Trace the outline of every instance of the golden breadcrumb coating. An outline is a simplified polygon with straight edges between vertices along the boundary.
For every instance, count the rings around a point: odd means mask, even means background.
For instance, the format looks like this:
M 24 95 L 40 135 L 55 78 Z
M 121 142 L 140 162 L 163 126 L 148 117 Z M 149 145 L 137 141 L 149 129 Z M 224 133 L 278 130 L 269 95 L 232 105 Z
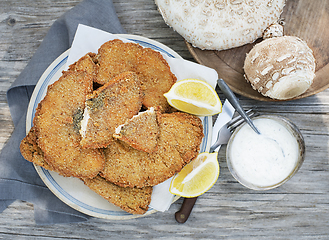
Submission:
M 123 125 L 118 128 L 119 132 L 117 132 L 112 136 L 128 144 L 132 147 L 138 150 L 143 151 L 150 153 L 154 152 L 156 149 L 160 132 L 159 128 L 158 119 L 157 119 L 160 115 L 159 110 L 152 108 L 146 111 L 142 112 L 130 119 Z
M 86 110 L 89 116 L 85 116 L 86 126 L 85 132 L 81 129 L 82 136 L 81 145 L 84 148 L 100 148 L 107 147 L 113 140 L 113 134 L 115 133 L 115 129 L 120 125 L 124 123 L 138 113 L 141 108 L 143 96 L 140 89 L 140 83 L 136 74 L 132 72 L 127 72 L 119 75 L 103 86 L 93 92 L 93 94 L 89 95 L 86 104 Z
M 35 128 L 37 139 L 37 144 L 43 152 L 45 161 L 59 173 L 66 176 L 83 177 L 87 177 L 91 178 L 97 175 L 104 167 L 104 157 L 102 151 L 98 149 L 82 149 L 80 145 L 81 137 L 79 133 L 80 123 L 87 94 L 91 92 L 92 88 L 92 77 L 84 71 L 65 71 L 58 81 L 49 86 L 45 98 L 39 104 L 33 121 Z
M 203 128 L 202 121 L 198 117 L 186 113 L 178 112 L 167 114 L 162 114 L 161 117 L 160 131 L 163 139 L 165 139 L 166 143 L 171 145 L 175 147 L 182 157 L 186 163 L 189 162 L 197 156 L 200 149 L 200 145 L 204 136 L 203 133 Z
M 147 108 L 154 106 L 162 106 L 162 111 L 166 112 L 170 110 L 171 108 L 163 94 L 169 91 L 172 86 L 173 86 L 177 79 L 175 75 L 171 71 L 169 66 L 167 62 L 160 53 L 149 48 L 144 48 L 141 54 L 138 55 L 138 59 L 137 72 L 141 79 L 142 89 L 145 95 L 143 105 Z
M 132 43 L 125 43 L 118 39 L 114 39 L 116 40 L 109 41 L 105 43 L 98 49 L 98 53 L 95 59 L 96 59 L 99 68 L 96 81 L 100 84 L 104 85 L 113 78 L 120 74 L 124 72 L 132 71 L 136 72 L 137 61 L 137 57 L 142 51 L 143 47 L 138 44 Z
M 148 210 L 151 199 L 152 191 L 152 187 L 138 188 L 124 188 L 116 185 L 107 181 L 103 178 L 99 176 L 92 179 L 82 179 L 87 186 L 101 196 L 107 200 L 111 203 L 119 207 L 125 211 L 129 213 L 136 214 L 144 214 Z
M 143 92 L 145 96 L 143 101 L 143 105 L 145 108 L 149 108 L 153 106 L 161 106 L 163 111 L 165 112 L 171 108 L 163 95 L 163 94 L 169 91 L 171 87 L 177 80 L 175 76 L 171 71 L 167 62 L 160 53 L 149 48 L 144 48 L 138 44 L 132 43 L 125 43 L 120 40 L 116 39 L 115 40 L 109 41 L 105 43 L 100 47 L 97 55 L 95 58 L 99 67 L 96 81 L 101 84 L 104 84 L 119 74 L 128 71 L 133 71 L 137 73 L 140 79 Z
M 37 144 L 37 140 L 34 127 L 32 127 L 26 137 L 21 141 L 20 146 L 20 151 L 22 155 L 25 159 L 42 167 L 48 170 L 54 171 L 54 170 L 48 163 L 44 161 L 44 155 L 42 151 Z
M 197 156 L 203 136 L 203 127 L 199 118 L 185 113 L 173 113 L 171 114 L 162 114 L 159 122 L 160 132 L 157 150 L 152 153 L 147 153 L 133 148 L 124 142 L 116 141 L 112 143 L 109 147 L 104 150 L 106 161 L 104 170 L 100 174 L 101 176 L 117 185 L 125 187 L 137 187 L 154 186 L 168 179 L 178 172 L 189 162 Z M 173 126 L 177 126 L 174 134 L 170 134 L 169 132 Z
M 92 76 L 94 81 L 96 80 L 96 75 L 98 71 L 98 66 L 99 65 L 95 64 L 94 59 L 96 55 L 95 53 L 88 53 L 82 57 L 77 61 L 74 63 L 70 65 L 68 70 L 77 71 L 84 71 L 91 75 Z

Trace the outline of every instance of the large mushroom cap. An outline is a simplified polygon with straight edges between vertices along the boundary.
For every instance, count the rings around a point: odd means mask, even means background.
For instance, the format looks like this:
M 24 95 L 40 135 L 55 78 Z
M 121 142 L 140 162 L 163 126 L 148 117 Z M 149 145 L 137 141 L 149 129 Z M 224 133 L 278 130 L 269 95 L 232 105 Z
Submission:
M 290 99 L 298 96 L 305 92 L 311 85 L 315 76 L 315 59 L 313 55 L 313 51 L 308 47 L 307 43 L 301 40 L 300 38 L 292 36 L 281 36 L 267 39 L 255 45 L 251 51 L 247 54 L 244 65 L 245 77 L 251 84 L 253 88 L 265 96 L 275 99 L 284 100 Z
M 164 18 L 165 22 L 181 35 L 194 46 L 201 49 L 220 50 L 236 47 L 252 42 L 261 37 L 264 30 L 274 22 L 278 20 L 285 4 L 285 0 L 155 0 L 160 12 Z

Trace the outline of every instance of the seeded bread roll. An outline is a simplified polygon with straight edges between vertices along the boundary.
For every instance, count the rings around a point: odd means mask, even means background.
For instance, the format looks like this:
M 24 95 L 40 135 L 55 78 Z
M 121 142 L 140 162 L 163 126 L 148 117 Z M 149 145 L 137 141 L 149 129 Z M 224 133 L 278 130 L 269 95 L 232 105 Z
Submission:
M 313 55 L 313 51 L 308 47 L 307 43 L 297 37 L 291 36 L 284 36 L 280 37 L 269 38 L 255 45 L 251 51 L 247 54 L 244 65 L 245 77 L 251 84 L 254 89 L 258 91 L 263 95 L 274 99 L 285 100 L 296 97 L 304 93 L 311 85 L 315 76 L 315 59 Z
M 240 46 L 254 41 L 262 36 L 264 30 L 274 22 L 278 20 L 285 4 L 285 0 L 232 0 L 228 1 L 220 0 L 155 0 L 159 10 L 166 23 L 181 35 L 194 46 L 201 49 L 218 50 L 227 49 Z

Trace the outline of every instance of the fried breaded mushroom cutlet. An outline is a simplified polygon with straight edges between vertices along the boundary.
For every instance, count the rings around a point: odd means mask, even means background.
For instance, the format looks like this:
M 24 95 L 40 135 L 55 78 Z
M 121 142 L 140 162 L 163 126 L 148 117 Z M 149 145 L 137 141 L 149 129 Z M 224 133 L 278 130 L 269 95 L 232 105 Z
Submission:
M 140 89 L 140 82 L 137 76 L 134 72 L 125 72 L 114 78 L 103 86 L 94 91 L 90 96 L 89 94 L 86 102 L 86 106 L 83 119 L 81 123 L 81 130 L 80 132 L 82 136 L 81 145 L 84 148 L 103 148 L 108 146 L 113 140 L 113 136 L 116 128 L 124 123 L 138 113 L 141 108 L 142 104 L 143 95 Z
M 37 140 L 35 132 L 35 127 L 32 127 L 29 132 L 23 140 L 21 141 L 20 146 L 20 151 L 22 155 L 25 159 L 42 167 L 48 170 L 52 171 L 54 170 L 44 159 L 44 155 L 42 151 L 37 144 Z
M 135 214 L 144 214 L 148 209 L 148 207 L 151 201 L 152 187 L 147 187 L 139 189 L 137 188 L 123 188 L 113 184 L 107 181 L 99 176 L 94 177 L 93 179 L 87 178 L 82 179 L 87 186 L 101 196 L 113 204 L 130 213 Z M 27 160 L 48 170 L 53 171 L 55 170 L 44 160 L 44 155 L 42 151 L 38 146 L 36 142 L 35 128 L 33 126 L 29 132 L 27 136 L 21 141 L 20 148 L 21 153 L 23 157 Z
M 113 137 L 127 143 L 134 148 L 138 150 L 143 151 L 150 153 L 154 152 L 156 149 L 160 132 L 159 128 L 158 119 L 160 116 L 159 108 L 151 107 L 149 110 L 142 112 L 128 120 L 125 124 L 121 125 L 117 128 L 115 133 Z
M 136 149 L 121 141 L 114 141 L 109 147 L 104 150 L 106 161 L 104 170 L 101 171 L 100 175 L 109 181 L 117 185 L 124 187 L 137 187 L 154 186 L 168 179 L 178 172 L 189 162 L 195 158 L 198 154 L 203 135 L 203 127 L 199 118 L 185 113 L 178 114 L 172 113 L 173 114 L 162 114 L 159 122 L 160 132 L 157 149 L 152 153 L 148 153 Z M 173 131 L 171 126 L 178 126 L 174 130 L 176 134 L 169 134 L 169 131 Z M 162 116 L 166 117 L 162 121 Z M 170 117 L 165 116 L 170 115 Z
M 169 91 L 172 86 L 177 80 L 176 76 L 172 73 L 169 66 L 167 62 L 160 53 L 149 48 L 144 48 L 141 54 L 138 55 L 138 59 L 137 72 L 139 76 L 143 76 L 141 78 L 142 90 L 145 95 L 143 105 L 147 108 L 154 106 L 161 106 L 163 112 L 168 112 L 171 108 L 163 94 Z
M 137 62 L 137 57 L 142 51 L 143 47 L 138 44 L 132 43 L 125 43 L 118 39 L 114 39 L 114 40 L 106 42 L 98 49 L 98 53 L 95 59 L 99 67 L 96 82 L 102 85 L 106 84 L 110 80 L 120 74 L 125 72 L 132 71 L 136 72 Z
M 162 138 L 167 142 L 165 143 L 175 147 L 185 162 L 189 162 L 197 156 L 200 149 L 200 145 L 204 136 L 203 132 L 203 128 L 202 121 L 196 116 L 181 112 L 176 112 L 168 114 L 162 114 L 161 119 L 160 130 Z
M 177 80 L 175 76 L 171 71 L 167 62 L 160 53 L 149 48 L 144 48 L 138 44 L 134 43 L 125 43 L 120 40 L 117 39 L 110 41 L 103 44 L 99 49 L 95 60 L 99 66 L 96 81 L 100 84 L 104 84 L 106 83 L 119 74 L 128 71 L 133 71 L 137 73 L 140 79 L 143 92 L 145 96 L 143 102 L 144 108 L 149 108 L 153 106 L 161 106 L 163 111 L 166 112 L 170 107 L 163 95 L 165 93 L 169 91 L 171 87 Z
M 103 178 L 99 176 L 92 179 L 82 179 L 87 186 L 92 190 L 107 200 L 111 203 L 119 207 L 125 211 L 129 213 L 136 214 L 144 214 L 148 210 L 151 199 L 152 191 L 152 187 L 138 188 L 124 188 L 116 185 L 107 181 Z
M 159 140 L 157 151 L 150 154 L 133 148 L 124 142 L 114 141 L 108 148 L 104 149 L 106 160 L 105 169 L 99 174 L 107 180 L 121 187 L 134 187 L 141 188 L 147 186 L 154 186 L 166 180 L 172 176 L 177 172 L 180 171 L 184 164 L 184 160 L 180 156 L 179 152 L 173 147 L 169 145 L 163 145 L 161 140 Z
M 77 71 L 85 71 L 92 76 L 94 81 L 96 81 L 96 75 L 98 70 L 98 66 L 99 65 L 95 64 L 94 59 L 96 56 L 96 54 L 94 53 L 88 53 L 82 57 L 77 61 L 74 63 L 70 65 L 68 70 Z
M 86 71 L 66 71 L 56 82 L 48 86 L 47 94 L 39 104 L 37 108 L 35 116 L 33 120 L 37 139 L 37 143 L 44 154 L 44 160 L 57 172 L 65 176 L 82 177 L 93 178 L 104 168 L 104 157 L 102 151 L 98 149 L 82 149 L 80 144 L 81 138 L 79 132 L 81 120 L 87 94 L 91 93 L 92 89 L 92 78 Z

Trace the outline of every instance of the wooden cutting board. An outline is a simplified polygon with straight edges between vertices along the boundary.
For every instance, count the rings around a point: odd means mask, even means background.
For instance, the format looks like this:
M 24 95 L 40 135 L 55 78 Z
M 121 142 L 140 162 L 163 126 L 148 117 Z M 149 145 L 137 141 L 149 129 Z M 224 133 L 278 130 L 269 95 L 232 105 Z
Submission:
M 329 87 L 329 0 L 287 0 L 286 5 L 281 16 L 284 21 L 284 35 L 296 36 L 306 41 L 310 48 L 313 50 L 316 61 L 316 76 L 313 83 L 307 92 L 295 98 L 298 99 L 310 96 L 322 91 Z M 255 43 L 249 44 L 239 47 L 223 51 L 203 50 L 194 47 L 190 44 L 186 42 L 189 50 L 197 62 L 206 66 L 213 68 L 217 71 L 220 78 L 223 78 L 234 92 L 243 96 L 262 101 L 278 101 L 263 96 L 252 88 L 250 84 L 245 81 L 243 68 L 244 60 L 246 55 L 256 43 L 263 39 L 258 39 Z

